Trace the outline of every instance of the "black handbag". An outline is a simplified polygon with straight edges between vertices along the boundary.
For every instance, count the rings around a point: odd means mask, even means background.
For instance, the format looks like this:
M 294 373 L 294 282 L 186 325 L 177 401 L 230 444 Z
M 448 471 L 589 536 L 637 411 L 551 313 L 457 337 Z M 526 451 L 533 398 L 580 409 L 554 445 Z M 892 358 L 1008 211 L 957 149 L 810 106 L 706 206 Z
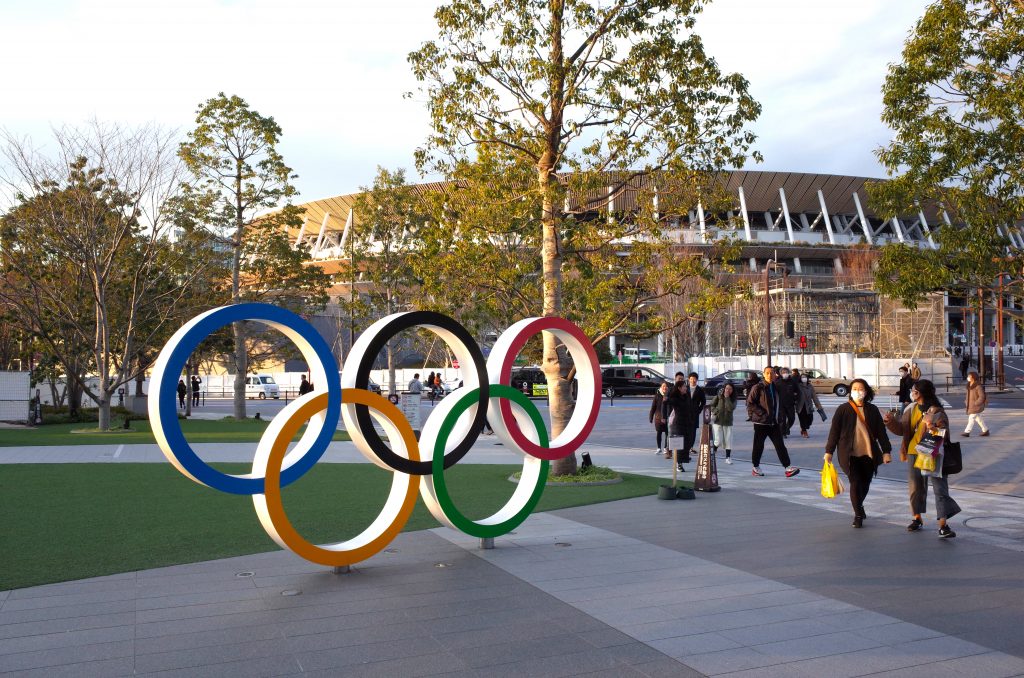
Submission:
M 942 470 L 943 476 L 955 475 L 961 472 L 963 467 L 961 445 L 959 442 L 946 442 L 943 447 L 943 452 Z

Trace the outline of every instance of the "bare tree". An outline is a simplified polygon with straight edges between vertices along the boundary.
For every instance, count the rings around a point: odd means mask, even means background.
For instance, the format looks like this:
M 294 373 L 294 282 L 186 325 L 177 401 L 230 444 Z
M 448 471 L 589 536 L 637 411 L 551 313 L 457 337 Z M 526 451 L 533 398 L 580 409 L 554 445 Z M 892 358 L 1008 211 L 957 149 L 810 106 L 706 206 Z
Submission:
M 14 307 L 24 326 L 64 368 L 65 375 L 98 404 L 100 429 L 109 429 L 111 397 L 147 363 L 139 357 L 171 331 L 172 321 L 199 302 L 191 283 L 206 270 L 206 259 L 194 243 L 174 244 L 169 236 L 173 201 L 179 189 L 182 170 L 173 133 L 151 126 L 128 128 L 94 122 L 82 128 L 67 127 L 54 130 L 52 147 L 46 151 L 6 132 L 2 134 L 3 182 L 12 208 L 3 216 L 0 234 L 0 260 L 6 284 L 0 290 L 0 300 Z M 96 384 L 85 377 L 90 373 L 99 378 Z

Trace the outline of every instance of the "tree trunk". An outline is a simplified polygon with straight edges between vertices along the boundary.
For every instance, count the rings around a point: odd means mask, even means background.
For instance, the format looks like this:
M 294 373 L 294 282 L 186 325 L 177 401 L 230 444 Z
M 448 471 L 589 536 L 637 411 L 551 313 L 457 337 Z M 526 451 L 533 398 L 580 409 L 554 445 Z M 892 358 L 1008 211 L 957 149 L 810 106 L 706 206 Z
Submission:
M 388 393 L 391 395 L 397 394 L 396 376 L 396 372 L 394 350 L 392 341 L 390 339 L 386 345 L 386 354 L 388 370 Z
M 193 387 L 191 377 L 193 373 L 193 367 L 191 359 L 190 357 L 185 363 L 186 383 L 186 391 L 185 414 L 186 417 L 190 417 L 192 413 Z
M 543 196 L 541 217 L 543 232 L 542 246 L 543 316 L 560 316 L 562 311 L 562 286 L 560 246 L 559 242 L 560 208 L 555 195 L 557 166 L 559 157 L 564 109 L 565 73 L 562 40 L 562 16 L 564 9 L 562 0 L 550 0 L 550 50 L 549 61 L 552 66 L 550 78 L 550 118 L 546 125 L 544 150 L 538 163 L 538 182 Z M 565 377 L 570 369 L 564 351 L 557 351 L 558 342 L 552 333 L 543 332 L 543 368 L 548 386 L 552 439 L 560 434 L 568 422 L 573 410 L 571 383 Z M 551 474 L 558 475 L 576 473 L 577 461 L 574 454 L 551 463 Z
M 235 340 L 235 352 L 234 359 L 235 365 L 234 394 L 234 406 L 233 411 L 235 419 L 241 420 L 246 418 L 246 403 L 245 382 L 247 375 L 247 361 L 246 346 L 242 322 L 237 322 L 233 324 Z
M 248 372 L 244 322 L 240 321 L 233 323 L 235 372 L 233 403 L 234 419 L 241 420 L 246 419 L 246 405 L 245 380 Z M 233 241 L 232 282 L 232 304 L 241 304 L 240 291 L 240 281 L 241 251 L 244 227 L 242 197 L 242 171 L 240 162 L 236 162 L 235 189 L 235 223 L 236 229 Z
M 100 392 L 100 398 L 98 403 L 98 428 L 102 431 L 106 431 L 110 429 L 110 421 L 111 417 L 110 406 L 110 395 L 109 390 L 104 388 Z

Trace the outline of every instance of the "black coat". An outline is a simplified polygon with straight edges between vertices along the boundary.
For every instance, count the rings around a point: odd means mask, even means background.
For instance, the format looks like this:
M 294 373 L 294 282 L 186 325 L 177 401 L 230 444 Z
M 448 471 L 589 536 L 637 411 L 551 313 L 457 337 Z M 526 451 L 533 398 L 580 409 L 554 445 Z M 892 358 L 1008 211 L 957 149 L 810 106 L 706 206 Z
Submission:
M 849 476 L 850 470 L 850 462 L 856 439 L 856 429 L 859 418 L 852 403 L 848 401 L 840 405 L 834 413 L 825 452 L 833 455 L 838 449 L 838 461 L 844 472 Z M 876 468 L 883 463 L 882 453 L 891 453 L 892 447 L 881 414 L 876 406 L 870 403 L 865 403 L 864 408 L 865 419 L 872 442 L 872 457 Z
M 707 403 L 704 388 L 697 386 L 690 390 L 690 400 L 689 404 L 692 423 L 693 427 L 698 426 L 702 419 L 702 415 Z
M 660 429 L 666 426 L 668 417 L 670 411 L 667 397 L 662 395 L 660 391 L 654 394 L 649 414 L 649 422 L 653 423 L 655 427 Z
M 683 437 L 696 426 L 696 420 L 692 417 L 691 394 L 680 394 L 677 390 L 673 390 L 666 401 L 670 412 L 668 430 L 671 437 Z
M 911 403 L 910 390 L 914 382 L 913 378 L 908 373 L 900 379 L 898 392 L 897 395 L 900 403 Z
M 777 389 L 779 396 L 780 406 L 783 410 L 790 411 L 795 411 L 795 407 L 798 396 L 798 382 L 791 377 L 788 379 L 782 379 L 781 377 L 773 382 Z

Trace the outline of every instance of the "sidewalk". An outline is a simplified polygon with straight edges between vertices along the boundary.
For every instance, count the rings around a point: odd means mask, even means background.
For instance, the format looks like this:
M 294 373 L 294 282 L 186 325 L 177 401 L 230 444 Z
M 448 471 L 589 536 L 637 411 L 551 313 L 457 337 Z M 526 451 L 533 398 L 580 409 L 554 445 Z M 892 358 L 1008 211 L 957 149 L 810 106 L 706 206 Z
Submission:
M 336 575 L 281 551 L 0 593 L 0 671 L 24 676 L 231 675 L 660 676 L 1024 676 L 1024 554 L 956 520 L 957 539 L 937 540 L 931 515 L 922 533 L 905 532 L 905 487 L 879 480 L 872 486 L 865 529 L 852 530 L 846 498 L 829 502 L 816 495 L 817 475 L 810 469 L 790 480 L 777 471 L 765 478 L 751 478 L 746 464 L 722 467 L 722 492 L 669 503 L 648 497 L 533 515 L 515 533 L 498 539 L 496 550 L 478 551 L 476 540 L 446 529 L 400 535 L 384 552 L 357 566 L 352 574 Z M 966 493 L 954 493 L 966 510 L 971 500 Z

